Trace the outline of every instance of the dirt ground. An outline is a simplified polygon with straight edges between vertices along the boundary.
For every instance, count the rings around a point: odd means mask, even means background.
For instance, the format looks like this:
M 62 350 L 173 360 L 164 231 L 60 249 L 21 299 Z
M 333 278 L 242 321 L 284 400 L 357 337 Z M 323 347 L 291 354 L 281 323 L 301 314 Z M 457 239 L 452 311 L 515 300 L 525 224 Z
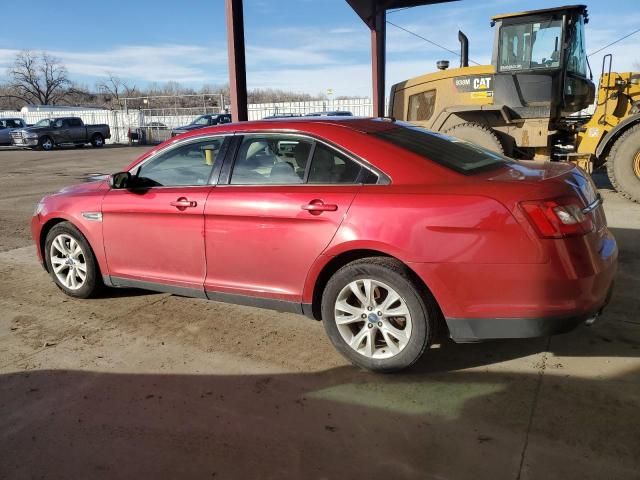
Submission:
M 612 303 L 594 327 L 582 327 L 569 334 L 549 338 L 468 345 L 435 345 L 412 371 L 398 375 L 374 375 L 349 366 L 331 347 L 320 324 L 302 317 L 136 290 L 114 290 L 95 300 L 74 300 L 64 296 L 37 263 L 27 224 L 39 197 L 95 173 L 116 171 L 143 152 L 144 148 L 108 148 L 39 152 L 0 150 L 0 479 L 378 479 L 640 479 L 640 207 L 621 198 L 599 177 L 608 218 L 621 250 L 620 271 Z

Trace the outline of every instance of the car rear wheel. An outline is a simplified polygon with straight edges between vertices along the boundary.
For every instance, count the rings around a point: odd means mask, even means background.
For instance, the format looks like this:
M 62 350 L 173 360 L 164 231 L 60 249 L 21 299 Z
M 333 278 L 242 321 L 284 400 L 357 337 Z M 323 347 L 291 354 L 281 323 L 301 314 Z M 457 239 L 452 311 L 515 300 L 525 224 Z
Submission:
M 372 257 L 350 263 L 338 270 L 329 280 L 322 297 L 322 316 L 325 329 L 335 348 L 354 364 L 373 371 L 390 372 L 404 369 L 415 363 L 431 343 L 434 332 L 434 314 L 430 312 L 432 304 L 416 287 L 408 269 L 398 261 L 386 258 Z
M 94 134 L 91 139 L 91 143 L 94 148 L 100 148 L 104 146 L 104 139 L 101 134 Z
M 54 226 L 48 233 L 45 242 L 45 259 L 49 273 L 58 287 L 69 296 L 81 298 L 88 298 L 94 295 L 102 285 L 99 275 L 99 270 L 93 252 L 87 241 L 80 231 L 69 222 L 62 222 Z
M 42 150 L 48 151 L 52 150 L 54 146 L 54 142 L 53 141 L 50 137 L 46 136 L 45 136 L 41 138 L 40 139 L 38 145 Z

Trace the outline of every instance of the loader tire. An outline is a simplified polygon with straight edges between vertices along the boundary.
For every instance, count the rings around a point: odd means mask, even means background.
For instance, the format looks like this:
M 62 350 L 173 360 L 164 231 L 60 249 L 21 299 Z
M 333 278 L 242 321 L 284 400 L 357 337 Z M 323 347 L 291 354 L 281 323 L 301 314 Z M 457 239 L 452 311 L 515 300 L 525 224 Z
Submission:
M 608 176 L 615 190 L 623 196 L 635 202 L 640 203 L 640 123 L 627 131 L 616 140 L 607 158 L 607 170 Z
M 505 150 L 503 145 L 496 133 L 491 128 L 475 123 L 470 122 L 460 124 L 446 130 L 444 133 L 451 136 L 464 140 L 500 154 L 504 154 Z

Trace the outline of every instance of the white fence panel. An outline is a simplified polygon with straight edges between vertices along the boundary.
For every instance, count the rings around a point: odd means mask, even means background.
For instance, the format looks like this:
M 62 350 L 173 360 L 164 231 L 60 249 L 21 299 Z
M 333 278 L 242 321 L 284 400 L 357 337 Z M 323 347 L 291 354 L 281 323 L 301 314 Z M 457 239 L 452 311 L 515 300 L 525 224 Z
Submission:
M 368 98 L 353 98 L 351 99 L 329 100 L 294 102 L 286 102 L 255 104 L 248 104 L 248 114 L 249 120 L 258 120 L 268 116 L 289 114 L 298 115 L 334 111 L 349 111 L 355 116 L 371 116 L 373 109 L 371 100 Z
M 97 109 L 62 111 L 58 109 L 47 110 L 43 107 L 36 111 L 28 112 L 0 111 L 0 118 L 5 117 L 22 118 L 27 124 L 33 124 L 46 118 L 66 116 L 78 116 L 87 124 L 108 124 L 111 131 L 111 139 L 106 143 L 127 143 L 129 129 L 146 126 L 156 122 L 166 125 L 166 129 L 157 133 L 158 141 L 168 137 L 169 129 L 188 124 L 199 115 L 183 112 L 176 112 L 172 115 L 168 108 L 166 115 L 142 110 L 103 110 Z M 352 98 L 350 99 L 268 103 L 248 105 L 249 120 L 258 120 L 268 116 L 289 114 L 302 115 L 313 113 L 336 111 L 349 111 L 355 116 L 372 116 L 372 101 L 368 98 Z

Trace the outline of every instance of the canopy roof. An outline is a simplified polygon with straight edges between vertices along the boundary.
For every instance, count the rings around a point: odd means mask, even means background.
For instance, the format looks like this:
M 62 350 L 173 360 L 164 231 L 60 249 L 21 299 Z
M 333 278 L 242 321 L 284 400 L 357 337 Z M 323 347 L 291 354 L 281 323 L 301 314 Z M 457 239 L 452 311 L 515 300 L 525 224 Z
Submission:
M 345 0 L 360 17 L 371 29 L 375 28 L 375 18 L 376 12 L 386 11 L 384 10 L 403 8 L 442 3 L 456 1 L 458 0 Z
M 558 7 L 527 11 L 496 15 L 492 17 L 493 21 L 499 20 L 507 18 L 511 18 L 523 16 L 528 16 L 550 14 L 557 12 L 560 12 L 576 10 L 581 13 L 586 14 L 587 10 L 587 5 L 568 5 Z

